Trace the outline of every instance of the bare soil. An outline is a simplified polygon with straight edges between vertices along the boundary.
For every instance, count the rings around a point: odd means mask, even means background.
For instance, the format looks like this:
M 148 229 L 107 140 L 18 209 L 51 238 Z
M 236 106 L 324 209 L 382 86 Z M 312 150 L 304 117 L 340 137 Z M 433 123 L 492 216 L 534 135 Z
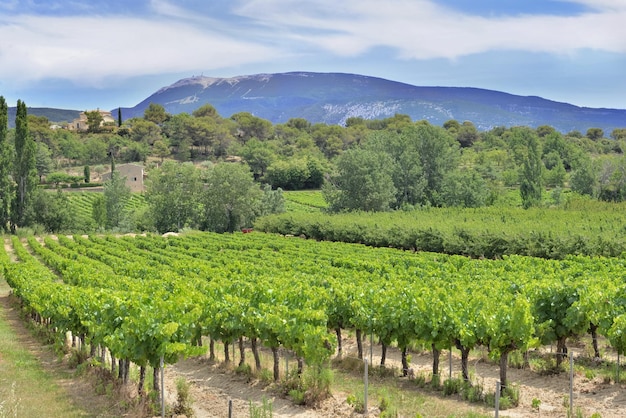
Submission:
M 166 368 L 166 393 L 171 404 L 175 402 L 175 380 L 182 377 L 190 381 L 194 413 L 200 418 L 228 417 L 228 401 L 233 400 L 234 417 L 249 416 L 249 401 L 254 401 L 258 406 L 263 397 L 273 401 L 275 417 L 323 418 L 360 416 L 345 401 L 345 394 L 336 393 L 317 408 L 306 408 L 294 406 L 290 400 L 278 397 L 257 381 L 248 382 L 247 377 L 238 375 L 222 366 L 212 364 L 205 360 L 196 358 L 182 361 Z M 509 368 L 508 373 L 509 381 L 520 388 L 520 406 L 499 413 L 503 417 L 536 417 L 553 418 L 566 416 L 566 407 L 569 403 L 569 373 L 542 376 L 533 371 Z M 579 408 L 585 418 L 598 412 L 602 418 L 626 418 L 626 393 L 624 386 L 611 383 L 603 383 L 602 377 L 588 379 L 578 373 L 574 376 L 574 412 Z M 470 366 L 471 372 L 477 377 L 475 381 L 483 385 L 485 392 L 494 392 L 499 375 L 499 365 L 473 357 Z M 429 373 L 432 369 L 432 356 L 428 353 L 417 354 L 413 353 L 411 363 L 414 374 Z M 400 350 L 388 348 L 386 367 L 394 367 L 399 370 L 401 366 Z M 445 351 L 441 358 L 440 371 L 444 380 L 449 374 L 449 355 Z M 344 340 L 344 357 L 356 355 L 356 343 L 352 340 Z M 453 376 L 458 376 L 460 371 L 460 357 L 453 353 L 452 370 Z M 373 359 L 375 366 L 380 362 L 380 347 L 375 345 Z M 415 395 L 418 389 L 408 385 L 406 396 Z M 539 410 L 532 407 L 533 400 L 540 400 Z M 575 347 L 575 355 L 581 355 L 583 347 Z M 369 348 L 366 343 L 363 350 L 369 357 Z

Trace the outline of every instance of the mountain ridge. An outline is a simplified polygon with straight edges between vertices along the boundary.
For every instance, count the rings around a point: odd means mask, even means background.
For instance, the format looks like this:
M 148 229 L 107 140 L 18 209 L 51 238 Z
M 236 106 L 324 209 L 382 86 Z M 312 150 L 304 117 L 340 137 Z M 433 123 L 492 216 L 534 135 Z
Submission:
M 169 113 L 191 112 L 204 104 L 212 104 L 223 117 L 229 117 L 235 113 L 246 111 L 275 123 L 283 123 L 291 118 L 302 117 L 313 123 L 343 124 L 348 117 L 361 117 L 368 119 L 390 117 L 397 113 L 407 114 L 414 120 L 424 119 L 439 126 L 449 119 L 473 122 L 480 130 L 487 130 L 496 126 L 509 126 L 522 125 L 534 127 L 547 124 L 562 132 L 578 130 L 584 133 L 590 127 L 601 127 L 608 136 L 612 129 L 626 127 L 626 109 L 580 107 L 535 96 L 521 96 L 499 91 L 469 87 L 418 86 L 371 76 L 345 73 L 321 73 L 297 71 L 284 73 L 266 73 L 223 78 L 203 76 L 195 76 L 182 79 L 160 89 L 132 108 L 122 108 L 123 118 L 141 116 L 150 103 L 162 104 Z
M 296 71 L 283 73 L 266 73 L 225 77 L 194 76 L 182 79 L 161 88 L 134 106 L 121 108 L 123 118 L 141 117 L 151 102 L 163 105 L 167 112 L 174 114 L 183 112 L 190 113 L 204 104 L 212 104 L 223 118 L 239 112 L 248 112 L 274 123 L 283 123 L 292 118 L 305 118 L 312 123 L 343 124 L 349 117 L 361 117 L 365 119 L 377 119 L 390 117 L 397 113 L 409 115 L 414 121 L 423 119 L 440 126 L 447 120 L 470 121 L 480 130 L 487 130 L 497 126 L 531 126 L 549 125 L 564 133 L 577 130 L 584 134 L 588 128 L 602 128 L 607 137 L 614 128 L 626 128 L 626 109 L 581 107 L 536 96 L 522 96 L 500 91 L 469 87 L 419 86 L 377 77 L 345 73 L 324 73 Z M 81 112 L 77 110 L 48 108 L 28 108 L 29 114 L 46 117 L 52 122 L 72 121 Z M 14 126 L 15 108 L 9 107 L 9 126 Z

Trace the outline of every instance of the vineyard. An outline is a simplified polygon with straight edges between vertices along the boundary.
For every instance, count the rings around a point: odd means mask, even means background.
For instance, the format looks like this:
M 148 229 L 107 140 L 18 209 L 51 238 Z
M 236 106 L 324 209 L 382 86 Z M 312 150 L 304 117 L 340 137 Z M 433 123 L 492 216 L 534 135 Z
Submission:
M 491 258 L 514 254 L 553 259 L 562 259 L 572 254 L 579 255 L 612 257 L 621 255 L 626 249 L 624 230 L 626 223 L 626 207 L 622 204 L 611 204 L 572 197 L 562 208 L 534 208 L 525 210 L 520 207 L 452 208 L 428 208 L 412 211 L 346 213 L 333 215 L 320 213 L 289 212 L 260 218 L 255 224 L 255 228 L 260 231 L 298 236 L 303 235 L 312 239 L 366 244 L 373 246 Z
M 91 219 L 93 211 L 93 202 L 97 197 L 102 195 L 102 193 L 96 192 L 69 192 L 68 194 L 72 211 L 78 217 L 85 219 Z M 125 203 L 128 210 L 135 210 L 145 206 L 145 199 L 143 194 L 139 193 L 132 193 L 129 200 Z
M 274 378 L 278 378 L 279 349 L 287 350 L 310 366 L 320 366 L 341 350 L 342 332 L 356 333 L 359 357 L 363 357 L 362 335 L 372 333 L 381 344 L 381 365 L 385 365 L 385 352 L 392 344 L 402 351 L 402 374 L 410 373 L 408 349 L 419 343 L 433 351 L 432 375 L 439 375 L 439 354 L 444 348 L 460 350 L 462 379 L 470 381 L 468 360 L 471 350 L 485 346 L 492 358 L 500 363 L 500 380 L 507 387 L 507 362 L 510 354 L 553 344 L 557 347 L 556 368 L 564 358 L 569 339 L 591 332 L 596 357 L 600 357 L 597 336 L 604 335 L 618 354 L 626 353 L 626 287 L 624 277 L 626 259 L 573 256 L 558 261 L 510 255 L 498 260 L 476 259 L 442 254 L 404 252 L 392 249 L 290 238 L 260 233 L 234 234 L 191 233 L 181 236 L 150 236 L 124 237 L 105 236 L 28 238 L 26 242 L 11 236 L 12 258 L 2 249 L 0 259 L 5 278 L 30 314 L 65 339 L 68 330 L 80 343 L 109 352 L 113 370 L 127 380 L 128 364 L 133 363 L 142 369 L 138 390 L 141 394 L 148 365 L 157 373 L 162 358 L 170 365 L 182 356 L 203 353 L 202 337 L 210 337 L 210 356 L 215 356 L 213 341 L 223 342 L 225 359 L 230 362 L 229 345 L 238 344 L 242 360 L 249 345 L 258 368 L 261 344 L 274 354 Z M 155 377 L 153 390 L 160 391 Z

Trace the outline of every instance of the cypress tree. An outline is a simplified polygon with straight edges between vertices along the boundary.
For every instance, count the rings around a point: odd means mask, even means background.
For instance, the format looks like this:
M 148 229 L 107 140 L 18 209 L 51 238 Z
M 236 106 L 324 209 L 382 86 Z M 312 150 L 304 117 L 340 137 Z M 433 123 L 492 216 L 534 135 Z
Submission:
M 12 183 L 10 177 L 12 162 L 9 146 L 7 142 L 8 118 L 8 107 L 4 97 L 0 95 L 0 232 L 8 232 L 9 228 L 11 203 L 13 199 Z
M 118 107 L 118 127 L 121 127 L 122 123 L 122 116 L 121 107 Z
M 27 211 L 29 207 L 32 195 L 36 187 L 37 182 L 36 161 L 36 145 L 29 133 L 27 115 L 27 109 L 25 103 L 18 99 L 17 106 L 17 110 L 15 122 L 15 156 L 14 179 L 16 183 L 16 194 L 11 213 L 11 228 L 14 232 L 16 227 L 20 227 L 26 225 L 27 215 Z

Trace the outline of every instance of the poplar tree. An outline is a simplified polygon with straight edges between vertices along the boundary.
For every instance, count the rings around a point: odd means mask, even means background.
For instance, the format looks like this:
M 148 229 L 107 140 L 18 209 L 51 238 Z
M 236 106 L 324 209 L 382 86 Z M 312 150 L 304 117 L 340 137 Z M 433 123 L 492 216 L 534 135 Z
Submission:
M 6 101 L 3 96 L 0 96 L 0 232 L 8 232 L 10 219 L 10 211 L 13 194 L 12 185 L 10 176 L 12 161 L 9 146 L 7 142 L 8 118 L 8 107 Z
M 541 153 L 539 147 L 539 143 L 536 135 L 529 130 L 525 130 L 522 134 L 525 138 L 527 143 L 527 156 L 523 162 L 523 166 L 521 171 L 520 186 L 520 191 L 522 202 L 522 206 L 526 209 L 535 206 L 539 206 L 541 203 L 543 186 L 542 181 L 543 163 L 541 159 Z
M 28 127 L 27 110 L 25 103 L 18 99 L 15 123 L 15 151 L 14 180 L 16 184 L 16 193 L 11 214 L 11 228 L 14 232 L 16 227 L 24 226 L 26 222 L 26 216 L 31 200 L 32 196 L 37 184 L 36 157 L 36 144 L 30 136 Z

